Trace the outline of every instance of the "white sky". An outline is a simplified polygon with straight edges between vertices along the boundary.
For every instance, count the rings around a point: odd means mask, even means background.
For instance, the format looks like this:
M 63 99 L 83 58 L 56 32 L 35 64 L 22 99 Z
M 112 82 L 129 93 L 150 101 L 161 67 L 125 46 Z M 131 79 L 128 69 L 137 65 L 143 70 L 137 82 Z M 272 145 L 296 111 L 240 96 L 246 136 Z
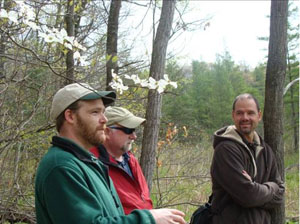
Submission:
M 182 39 L 185 39 L 185 46 L 183 51 L 187 57 L 191 59 L 202 60 L 208 62 L 214 62 L 218 53 L 222 53 L 227 49 L 236 63 L 244 62 L 244 63 L 254 67 L 259 63 L 266 60 L 267 50 L 268 45 L 267 41 L 258 40 L 258 37 L 269 37 L 269 18 L 266 16 L 270 14 L 270 1 L 201 1 L 197 2 L 193 1 L 194 9 L 199 8 L 202 12 L 212 14 L 213 16 L 212 20 L 210 20 L 210 26 L 204 31 L 194 32 L 186 35 L 186 37 L 182 36 Z
M 256 0 L 224 1 L 190 1 L 190 5 L 193 10 L 184 17 L 187 22 L 193 20 L 202 19 L 210 15 L 214 17 L 210 21 L 210 25 L 205 31 L 203 28 L 190 32 L 185 32 L 174 41 L 169 43 L 168 51 L 176 51 L 178 56 L 182 56 L 184 62 L 189 63 L 193 60 L 201 60 L 207 62 L 215 62 L 216 54 L 222 54 L 226 49 L 236 63 L 243 63 L 255 67 L 258 63 L 266 61 L 267 50 L 268 45 L 267 41 L 261 41 L 256 38 L 261 37 L 269 37 L 269 21 L 270 9 L 271 1 Z M 138 39 L 134 39 L 135 47 L 140 52 L 151 52 L 151 35 L 145 37 L 149 32 L 151 21 L 151 11 L 148 22 L 144 22 L 143 30 L 140 36 L 143 43 L 138 47 L 139 43 Z M 141 20 L 137 18 L 139 13 L 133 11 L 129 26 L 135 27 L 137 21 Z M 138 9 L 142 16 L 145 14 L 141 9 Z

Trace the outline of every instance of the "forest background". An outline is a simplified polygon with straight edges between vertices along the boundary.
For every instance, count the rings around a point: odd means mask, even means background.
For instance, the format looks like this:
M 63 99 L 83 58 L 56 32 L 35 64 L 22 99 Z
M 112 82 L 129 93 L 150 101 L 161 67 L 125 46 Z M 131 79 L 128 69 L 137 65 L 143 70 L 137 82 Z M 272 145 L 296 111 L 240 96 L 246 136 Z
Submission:
M 85 57 L 86 64 L 79 63 L 71 50 L 48 39 L 41 38 L 38 31 L 11 23 L 4 19 L 0 20 L 1 25 L 0 56 L 0 217 L 0 223 L 35 223 L 34 204 L 34 181 L 36 168 L 42 156 L 47 152 L 52 136 L 56 134 L 54 126 L 49 117 L 50 106 L 54 93 L 65 84 L 72 82 L 87 82 L 100 89 L 110 89 L 108 80 L 113 78 L 107 68 L 111 65 L 129 88 L 118 94 L 118 99 L 115 105 L 125 107 L 137 115 L 145 118 L 149 88 L 142 88 L 129 80 L 124 79 L 125 75 L 138 75 L 142 80 L 149 77 L 150 60 L 149 56 L 135 48 L 134 44 L 129 46 L 123 40 L 131 31 L 122 26 L 130 14 L 128 5 L 134 4 L 153 15 L 153 42 L 159 18 L 162 2 L 158 1 L 123 1 L 118 15 L 120 31 L 117 37 L 118 51 L 109 54 L 109 36 L 108 28 L 113 7 L 112 1 L 35 1 L 25 2 L 34 8 L 37 16 L 35 20 L 42 24 L 59 29 L 66 28 L 68 34 L 72 33 L 81 45 L 86 47 L 85 51 L 80 51 L 81 57 Z M 172 207 L 185 211 L 187 221 L 198 205 L 206 201 L 211 192 L 209 168 L 213 151 L 212 146 L 212 134 L 220 127 L 231 124 L 231 110 L 233 98 L 241 93 L 248 92 L 257 97 L 263 109 L 265 90 L 266 64 L 263 63 L 251 68 L 245 64 L 237 64 L 232 58 L 229 52 L 225 50 L 216 56 L 216 61 L 210 63 L 198 60 L 182 65 L 174 52 L 167 52 L 165 71 L 170 80 L 177 82 L 178 88 L 168 88 L 162 94 L 161 116 L 151 185 L 151 194 L 155 207 Z M 299 82 L 295 82 L 286 91 L 284 97 L 284 143 L 286 194 L 285 208 L 286 212 L 286 222 L 299 223 Z M 285 86 L 299 77 L 299 19 L 298 9 L 292 2 L 289 7 L 287 67 Z M 186 23 L 185 18 L 190 9 L 188 1 L 181 1 L 176 3 L 176 8 L 170 36 L 170 40 L 183 32 L 192 32 L 196 29 L 205 29 L 209 21 L 209 17 Z M 139 137 L 133 150 L 140 159 L 143 129 L 136 131 Z M 1 1 L 1 7 L 8 10 L 18 10 L 14 1 Z M 259 133 L 263 136 L 263 123 L 258 128 Z M 268 41 L 268 37 L 260 37 L 261 41 Z M 69 29 L 71 21 L 73 30 Z

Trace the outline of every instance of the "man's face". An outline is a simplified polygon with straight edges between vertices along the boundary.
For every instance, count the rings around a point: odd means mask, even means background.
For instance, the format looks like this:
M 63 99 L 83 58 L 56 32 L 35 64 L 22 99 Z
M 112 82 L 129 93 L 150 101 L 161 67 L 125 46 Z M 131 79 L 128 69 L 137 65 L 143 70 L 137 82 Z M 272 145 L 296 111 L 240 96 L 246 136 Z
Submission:
M 94 100 L 82 101 L 80 103 L 80 108 L 76 112 L 76 121 L 75 125 L 77 137 L 87 145 L 85 147 L 91 148 L 90 147 L 96 146 L 105 141 L 105 135 L 104 130 L 106 126 L 107 119 L 104 114 L 105 108 L 101 99 L 96 99 L 98 100 Z
M 235 126 L 240 133 L 244 135 L 244 137 L 249 140 L 247 141 L 252 141 L 253 139 L 253 135 L 254 131 L 258 124 L 261 119 L 261 112 L 257 110 L 257 107 L 254 100 L 252 99 L 243 98 L 239 100 L 235 103 L 235 108 L 232 112 L 232 116 Z
M 110 128 L 108 126 L 109 130 L 109 136 L 108 140 L 110 143 L 111 147 L 117 154 L 122 155 L 132 149 L 132 144 L 137 137 L 135 132 L 129 133 L 131 134 L 126 134 L 123 130 Z M 113 127 L 124 128 L 126 128 L 125 127 L 118 125 L 113 125 Z

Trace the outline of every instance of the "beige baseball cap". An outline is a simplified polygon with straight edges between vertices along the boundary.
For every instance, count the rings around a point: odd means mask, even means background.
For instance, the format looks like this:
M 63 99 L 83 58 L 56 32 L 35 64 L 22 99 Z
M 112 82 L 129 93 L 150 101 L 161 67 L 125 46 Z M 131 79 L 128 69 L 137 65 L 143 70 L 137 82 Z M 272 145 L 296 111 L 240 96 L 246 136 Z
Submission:
M 139 117 L 138 117 L 134 115 L 126 109 L 121 107 L 109 106 L 111 107 L 107 107 L 105 111 L 105 116 L 107 117 L 108 121 L 106 125 L 109 126 L 113 125 L 114 124 L 119 124 L 127 128 L 136 128 L 143 123 L 146 119 Z
M 104 106 L 105 105 L 107 105 L 115 101 L 116 97 L 116 93 L 112 91 L 98 91 L 93 88 L 87 84 L 85 83 L 74 83 L 66 86 L 60 89 L 54 96 L 51 109 L 50 114 L 51 119 L 55 120 L 65 109 L 73 103 L 78 100 L 90 100 L 102 98 Z

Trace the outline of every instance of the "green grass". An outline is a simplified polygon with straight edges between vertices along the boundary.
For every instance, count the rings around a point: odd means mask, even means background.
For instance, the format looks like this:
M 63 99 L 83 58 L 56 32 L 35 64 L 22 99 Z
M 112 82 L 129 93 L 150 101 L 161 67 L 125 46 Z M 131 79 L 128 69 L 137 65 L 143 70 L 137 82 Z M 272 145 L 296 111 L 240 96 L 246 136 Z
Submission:
M 294 152 L 292 153 L 286 153 L 285 158 L 285 165 L 286 169 L 285 174 L 286 198 L 286 215 L 287 219 L 289 219 L 297 217 L 299 218 L 299 156 L 298 152 Z M 291 223 L 297 223 L 295 222 L 288 222 Z

